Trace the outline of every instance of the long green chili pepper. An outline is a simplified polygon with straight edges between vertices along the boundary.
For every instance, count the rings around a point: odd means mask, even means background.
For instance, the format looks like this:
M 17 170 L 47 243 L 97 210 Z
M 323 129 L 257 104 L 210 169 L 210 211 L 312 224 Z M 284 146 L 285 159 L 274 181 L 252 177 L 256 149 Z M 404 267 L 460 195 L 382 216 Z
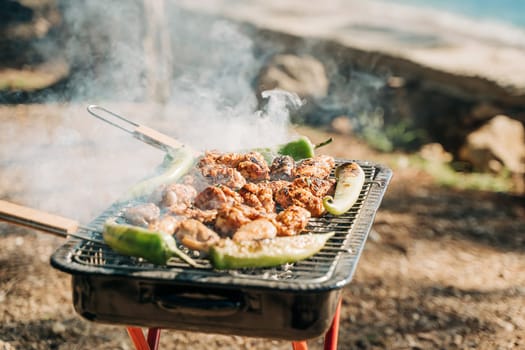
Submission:
M 186 147 L 182 147 L 178 149 L 174 149 L 166 154 L 163 163 L 160 167 L 160 171 L 158 175 L 148 178 L 138 183 L 131 188 L 123 199 L 125 200 L 151 194 L 157 187 L 161 185 L 175 182 L 188 172 L 195 162 L 194 152 L 190 149 Z
M 119 224 L 112 220 L 108 220 L 104 225 L 103 236 L 104 242 L 111 248 L 117 252 L 124 255 L 144 258 L 150 262 L 159 265 L 166 265 L 171 258 L 177 257 L 194 267 L 199 265 L 193 259 L 177 248 L 175 240 L 172 236 L 166 233 L 149 230 L 141 227 L 124 224 Z
M 335 173 L 337 180 L 335 193 L 333 198 L 330 196 L 325 196 L 323 199 L 324 208 L 330 213 L 334 215 L 341 215 L 348 211 L 353 206 L 357 200 L 364 184 L 365 175 L 363 170 L 356 162 L 342 164 L 342 165 L 337 168 Z
M 263 154 L 268 163 L 271 163 L 273 159 L 276 155 L 289 155 L 297 161 L 302 159 L 311 158 L 315 156 L 315 150 L 328 144 L 332 142 L 332 138 L 329 139 L 316 145 L 315 145 L 305 136 L 301 136 L 297 139 L 284 144 L 279 145 L 272 147 L 255 149 L 259 152 Z
M 211 262 L 214 268 L 219 269 L 254 268 L 278 266 L 287 263 L 293 263 L 313 256 L 323 248 L 327 240 L 333 236 L 334 232 L 322 234 L 306 234 L 294 236 L 278 237 L 271 239 L 256 241 L 235 242 L 229 239 L 225 239 L 215 246 L 210 247 L 209 256 Z

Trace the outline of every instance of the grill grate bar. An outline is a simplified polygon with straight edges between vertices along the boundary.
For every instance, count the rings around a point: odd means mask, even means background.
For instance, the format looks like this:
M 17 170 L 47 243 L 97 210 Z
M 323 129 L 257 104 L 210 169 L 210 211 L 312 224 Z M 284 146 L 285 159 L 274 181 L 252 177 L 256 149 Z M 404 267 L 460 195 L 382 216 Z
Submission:
M 198 269 L 191 267 L 183 261 L 175 259 L 169 266 L 157 266 L 142 259 L 124 256 L 118 254 L 105 245 L 92 242 L 83 241 L 72 247 L 67 265 L 68 269 L 87 270 L 94 268 L 105 273 L 128 275 L 134 272 L 148 273 L 152 276 L 162 276 L 165 272 L 172 277 L 182 272 L 192 280 L 192 275 L 221 280 L 221 276 L 229 276 L 258 286 L 265 281 L 295 281 L 302 283 L 313 283 L 317 284 L 328 280 L 340 269 L 346 270 L 345 275 L 352 276 L 355 266 L 365 242 L 371 223 L 383 194 L 390 177 L 389 171 L 378 179 L 376 174 L 381 173 L 382 168 L 366 162 L 359 162 L 365 173 L 365 184 L 354 207 L 346 213 L 340 216 L 335 216 L 328 214 L 320 218 L 312 218 L 307 227 L 307 231 L 313 233 L 321 233 L 334 232 L 334 235 L 320 252 L 311 258 L 292 264 L 288 264 L 274 268 L 252 269 L 244 269 L 221 272 L 214 271 L 205 256 L 198 255 L 184 247 L 179 247 L 193 257 L 197 263 L 210 267 L 207 269 Z M 125 203 L 116 203 L 91 222 L 89 228 L 85 228 L 85 232 L 93 238 L 101 238 L 100 230 L 107 219 L 116 217 L 120 217 L 125 208 L 139 204 L 138 202 L 127 202 Z

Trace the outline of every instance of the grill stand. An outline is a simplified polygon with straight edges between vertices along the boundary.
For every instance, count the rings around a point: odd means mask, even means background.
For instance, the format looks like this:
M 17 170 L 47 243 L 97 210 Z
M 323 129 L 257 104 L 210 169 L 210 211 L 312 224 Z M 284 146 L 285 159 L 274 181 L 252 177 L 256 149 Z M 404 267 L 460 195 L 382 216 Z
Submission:
M 127 331 L 134 345 L 136 350 L 158 350 L 161 328 L 148 328 L 147 340 L 139 327 L 128 327 Z M 341 305 L 342 303 L 342 296 L 338 303 L 331 326 L 325 335 L 324 350 L 337 350 L 339 326 Z M 307 341 L 293 341 L 292 346 L 293 350 L 308 350 Z

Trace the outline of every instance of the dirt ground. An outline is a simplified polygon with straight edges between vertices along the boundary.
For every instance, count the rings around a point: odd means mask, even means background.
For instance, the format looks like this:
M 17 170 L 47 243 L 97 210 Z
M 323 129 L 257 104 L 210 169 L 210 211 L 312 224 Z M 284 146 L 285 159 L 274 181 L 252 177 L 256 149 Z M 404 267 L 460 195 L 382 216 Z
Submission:
M 353 281 L 344 288 L 339 341 L 339 349 L 525 349 L 525 198 L 503 194 L 462 191 L 437 186 L 429 175 L 406 165 L 399 154 L 378 154 L 348 136 L 332 135 L 337 140 L 323 152 L 340 157 L 371 160 L 387 164 L 394 169 L 394 176 L 380 209 Z M 123 325 L 106 325 L 85 321 L 73 310 L 69 276 L 49 266 L 49 257 L 63 240 L 31 231 L 0 223 L 0 350 L 51 349 L 133 349 Z M 159 349 L 291 349 L 291 344 L 286 341 L 163 330 Z M 3 198 L 22 198 L 23 190 L 16 184 L 14 172 L 19 168 L 15 157 L 0 160 L 1 184 L 0 193 Z M 0 109 L 0 121 L 10 118 L 16 107 Z M 308 342 L 311 349 L 322 349 L 322 339 L 313 339 Z M 325 136 L 315 130 L 300 129 L 317 140 Z

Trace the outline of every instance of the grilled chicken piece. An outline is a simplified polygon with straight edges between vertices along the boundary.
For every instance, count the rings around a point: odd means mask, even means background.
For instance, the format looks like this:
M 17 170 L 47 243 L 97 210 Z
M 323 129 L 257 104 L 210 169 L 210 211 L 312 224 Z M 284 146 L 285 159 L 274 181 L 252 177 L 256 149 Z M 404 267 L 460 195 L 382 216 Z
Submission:
M 269 168 L 263 156 L 259 152 L 239 153 L 222 153 L 215 151 L 209 151 L 200 159 L 198 166 L 206 177 L 207 172 L 216 167 L 226 166 L 225 167 L 237 170 L 244 178 L 255 182 L 269 179 Z M 229 186 L 233 188 L 239 188 L 243 186 L 237 187 Z
M 197 208 L 204 210 L 217 209 L 224 205 L 231 205 L 235 203 L 242 203 L 243 199 L 238 193 L 225 186 L 209 186 L 197 195 L 195 199 L 194 204 Z
M 264 217 L 264 213 L 247 205 L 239 204 L 228 206 L 224 206 L 219 209 L 215 223 L 215 229 L 220 233 L 226 236 L 230 236 L 242 226 L 250 222 L 250 221 Z
M 185 246 L 191 249 L 206 252 L 208 251 L 209 247 L 219 242 L 220 238 L 218 234 L 197 220 L 192 219 L 188 219 L 180 222 L 175 235 L 178 240 Z
M 281 180 L 276 180 L 274 181 L 264 182 L 258 183 L 259 186 L 263 186 L 269 188 L 272 192 L 275 200 L 275 194 L 284 187 L 290 186 L 292 182 Z
M 275 219 L 278 233 L 276 233 L 280 236 L 289 236 L 296 235 L 302 232 L 306 227 L 311 216 L 311 213 L 306 209 L 302 207 L 296 205 L 292 205 L 287 208 L 278 214 Z
M 335 189 L 336 179 L 323 179 L 315 177 L 306 177 L 302 176 L 293 180 L 292 185 L 296 187 L 303 188 L 309 190 L 314 196 L 322 198 L 328 194 L 332 194 Z
M 270 180 L 279 180 L 292 181 L 294 177 L 294 173 L 295 163 L 294 159 L 290 156 L 278 156 L 274 158 L 270 167 Z
M 239 193 L 243 200 L 245 204 L 259 210 L 263 210 L 267 213 L 273 213 L 275 210 L 275 203 L 273 199 L 273 193 L 271 188 L 267 186 L 263 185 L 259 185 L 254 183 L 248 183 L 239 190 Z
M 173 210 L 179 210 L 190 207 L 193 201 L 197 195 L 196 189 L 192 186 L 184 184 L 175 183 L 167 186 L 163 191 L 162 196 L 161 205 L 166 207 L 173 208 Z
M 243 154 L 243 158 L 236 167 L 243 176 L 250 181 L 257 182 L 269 179 L 270 170 L 264 158 L 261 153 L 255 152 L 251 152 L 246 154 Z
M 234 168 L 219 164 L 209 165 L 205 167 L 201 168 L 202 175 L 207 179 L 209 183 L 214 184 L 218 184 L 227 186 L 233 189 L 239 189 L 246 184 L 246 180 L 240 172 Z
M 275 225 L 268 219 L 264 218 L 260 218 L 247 223 L 243 225 L 236 231 L 232 237 L 233 240 L 237 242 L 253 240 L 258 240 L 274 238 L 277 234 L 277 229 Z
M 153 203 L 147 203 L 128 208 L 123 213 L 124 217 L 130 224 L 138 226 L 148 227 L 150 223 L 157 221 L 160 215 L 160 210 L 158 206 Z
M 149 224 L 149 229 L 156 231 L 164 232 L 171 235 L 175 232 L 180 224 L 181 220 L 180 218 L 170 215 L 165 215 L 158 220 Z
M 314 196 L 308 189 L 306 189 L 291 185 L 289 185 L 280 189 L 275 195 L 276 202 L 280 204 L 285 209 L 293 205 L 297 205 L 306 209 L 310 212 L 313 217 L 318 217 L 323 214 L 325 210 L 322 202 L 322 198 Z
M 326 155 L 319 155 L 312 158 L 305 159 L 300 162 L 296 167 L 294 173 L 296 177 L 302 176 L 309 177 L 315 177 L 325 179 L 329 176 L 332 170 L 335 165 L 335 161 L 333 157 Z

